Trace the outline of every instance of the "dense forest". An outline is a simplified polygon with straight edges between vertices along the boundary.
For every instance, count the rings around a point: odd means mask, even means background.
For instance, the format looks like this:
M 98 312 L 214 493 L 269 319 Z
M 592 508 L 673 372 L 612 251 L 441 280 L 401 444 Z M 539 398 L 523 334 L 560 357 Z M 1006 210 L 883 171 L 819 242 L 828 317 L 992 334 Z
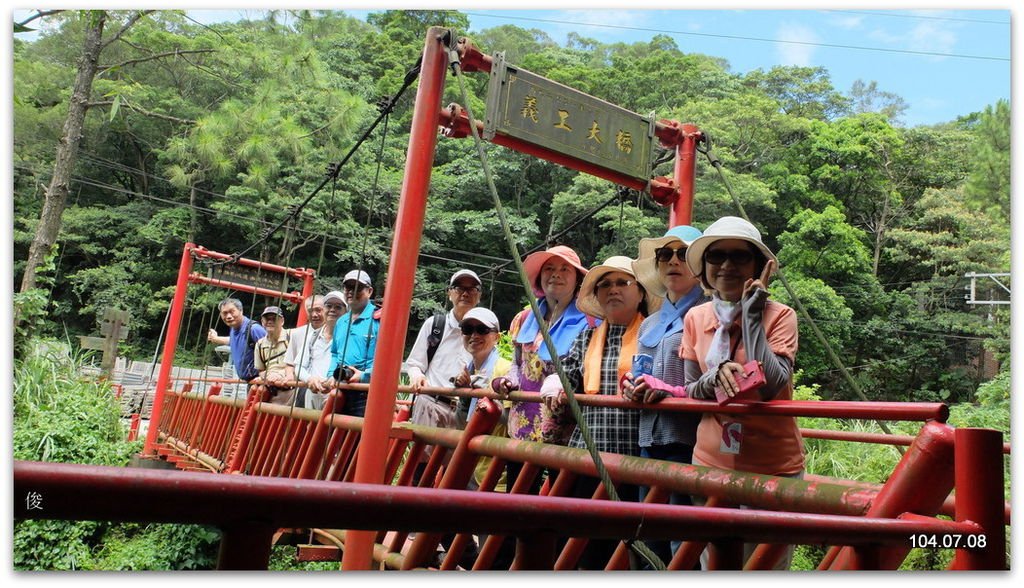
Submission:
M 730 186 L 778 256 L 788 281 L 854 378 L 872 400 L 971 402 L 996 363 L 1009 370 L 1009 307 L 975 307 L 965 303 L 966 273 L 1010 271 L 1010 106 L 1005 100 L 941 125 L 907 128 L 899 122 L 906 104 L 866 79 L 847 89 L 834 87 L 823 67 L 780 67 L 737 74 L 719 57 L 681 51 L 672 38 L 659 35 L 644 43 L 608 44 L 573 34 L 563 46 L 539 30 L 507 25 L 474 32 L 463 14 L 447 11 L 382 11 L 360 20 L 335 11 L 295 12 L 285 25 L 274 11 L 257 21 L 199 25 L 179 11 L 135 12 L 67 11 L 45 16 L 50 26 L 33 42 L 13 41 L 14 282 L 19 335 L 95 335 L 105 308 L 131 311 L 131 333 L 121 352 L 136 358 L 151 357 L 172 297 L 182 246 L 187 240 L 227 254 L 244 250 L 276 226 L 326 180 L 328 166 L 341 160 L 378 115 L 379 100 L 393 96 L 418 58 L 427 26 L 444 25 L 520 67 L 639 113 L 695 124 L 709 135 L 728 185 L 702 156 L 697 164 L 694 224 L 700 228 L 737 209 L 725 185 Z M 400 98 L 393 113 L 296 217 L 246 255 L 269 262 L 318 270 L 318 292 L 337 288 L 345 271 L 362 264 L 382 295 L 402 178 L 414 92 Z M 647 196 L 490 144 L 486 152 L 522 251 L 542 246 L 551 235 L 576 248 L 587 265 L 614 254 L 636 255 L 638 240 L 663 233 L 668 213 Z M 473 268 L 485 278 L 484 300 L 506 323 L 524 303 L 472 140 L 440 139 L 435 164 L 410 326 L 442 306 L 446 278 L 458 267 Z M 827 399 L 855 398 L 806 322 L 800 321 L 799 381 Z M 182 333 L 180 359 L 200 364 L 213 359 L 204 338 L 221 290 L 193 287 Z M 474 114 L 483 114 L 487 76 L 467 75 Z M 65 169 L 69 122 L 76 108 L 83 113 L 70 166 Z M 461 102 L 458 86 L 450 76 L 444 103 Z M 771 295 L 790 304 L 790 294 L 776 282 Z M 671 175 L 671 161 L 656 166 L 656 175 Z M 242 298 L 258 308 L 268 301 Z

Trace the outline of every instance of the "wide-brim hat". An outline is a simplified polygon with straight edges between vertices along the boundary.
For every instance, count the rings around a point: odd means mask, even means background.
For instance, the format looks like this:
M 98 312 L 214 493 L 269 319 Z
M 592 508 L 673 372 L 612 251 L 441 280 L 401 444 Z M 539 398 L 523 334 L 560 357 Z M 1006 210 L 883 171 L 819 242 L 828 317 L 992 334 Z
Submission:
M 774 260 L 777 268 L 778 262 L 773 252 L 762 242 L 760 233 L 754 225 L 742 218 L 731 216 L 726 216 L 717 220 L 705 229 L 702 236 L 694 241 L 687 249 L 686 262 L 691 271 L 698 277 L 703 271 L 702 264 L 704 253 L 709 246 L 718 240 L 735 239 L 746 241 L 752 244 L 769 260 Z
M 577 300 L 577 308 L 584 313 L 599 318 L 605 318 L 604 313 L 597 299 L 595 288 L 597 283 L 604 275 L 614 272 L 622 272 L 636 278 L 632 264 L 633 260 L 625 256 L 612 256 L 602 263 L 591 268 L 583 280 Z M 648 294 L 648 311 L 653 312 L 651 306 L 652 300 Z
M 558 245 L 545 250 L 532 253 L 524 259 L 523 265 L 535 296 L 542 297 L 544 293 L 538 282 L 541 270 L 546 262 L 553 257 L 558 257 L 573 266 L 584 278 L 588 273 L 588 269 L 583 266 L 578 255 L 572 248 L 562 245 Z
M 639 243 L 639 257 L 633 261 L 634 273 L 650 295 L 652 299 L 656 298 L 661 299 L 666 295 L 666 289 L 659 274 L 655 254 L 656 250 L 677 241 L 688 247 L 703 234 L 700 230 L 688 225 L 680 225 L 669 229 L 663 237 L 642 239 Z

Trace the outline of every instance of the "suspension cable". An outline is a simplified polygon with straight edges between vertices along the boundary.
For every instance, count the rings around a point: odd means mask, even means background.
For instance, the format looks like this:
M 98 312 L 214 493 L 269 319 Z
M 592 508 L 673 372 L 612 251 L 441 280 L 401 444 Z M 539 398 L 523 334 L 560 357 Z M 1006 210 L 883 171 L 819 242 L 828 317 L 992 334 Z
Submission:
M 610 499 L 616 501 L 621 500 L 599 454 L 595 449 L 593 439 L 585 422 L 574 392 L 568 381 L 554 344 L 525 271 L 518 246 L 512 233 L 509 222 L 497 190 L 482 142 L 475 125 L 469 124 L 487 183 L 494 201 L 495 209 L 526 295 L 555 368 L 569 401 L 569 405 L 587 449 L 593 460 L 597 471 Z M 457 52 L 453 48 L 449 48 L 450 63 L 459 85 L 465 107 L 470 121 L 476 120 L 471 110 L 470 102 L 463 77 Z M 664 570 L 666 565 L 640 540 L 626 540 L 625 543 L 647 561 L 655 569 Z

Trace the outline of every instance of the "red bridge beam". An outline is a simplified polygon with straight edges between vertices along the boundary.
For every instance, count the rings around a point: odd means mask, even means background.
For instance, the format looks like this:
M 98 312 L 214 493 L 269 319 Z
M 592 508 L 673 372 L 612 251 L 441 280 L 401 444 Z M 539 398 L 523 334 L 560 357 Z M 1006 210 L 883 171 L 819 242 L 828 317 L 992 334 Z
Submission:
M 874 545 L 905 546 L 911 534 L 976 533 L 981 529 L 977 524 L 933 519 L 902 520 L 698 507 L 680 508 L 668 505 L 598 501 L 569 498 L 400 487 L 381 485 L 193 473 L 146 469 L 14 461 L 14 518 L 207 524 L 225 528 L 325 528 L 530 535 L 542 530 L 563 531 L 570 528 L 573 534 L 586 537 L 671 539 L 683 535 L 704 541 L 739 538 L 767 543 Z M 41 499 L 40 508 L 29 508 L 33 503 L 25 499 L 31 493 Z

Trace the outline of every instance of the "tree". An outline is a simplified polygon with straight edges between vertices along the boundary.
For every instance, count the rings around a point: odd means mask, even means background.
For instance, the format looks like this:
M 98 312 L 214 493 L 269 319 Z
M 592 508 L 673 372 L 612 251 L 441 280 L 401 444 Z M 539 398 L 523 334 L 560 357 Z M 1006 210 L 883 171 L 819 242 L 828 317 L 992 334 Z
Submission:
M 84 121 L 93 81 L 96 74 L 100 53 L 105 45 L 102 36 L 107 15 L 105 11 L 88 11 L 87 16 L 88 23 L 83 43 L 83 48 L 64 126 L 64 131 L 58 145 L 52 178 L 44 196 L 44 203 L 36 233 L 31 245 L 22 280 L 21 292 L 35 288 L 37 269 L 53 246 L 60 231 L 61 219 L 69 192 L 70 178 L 77 159 Z

